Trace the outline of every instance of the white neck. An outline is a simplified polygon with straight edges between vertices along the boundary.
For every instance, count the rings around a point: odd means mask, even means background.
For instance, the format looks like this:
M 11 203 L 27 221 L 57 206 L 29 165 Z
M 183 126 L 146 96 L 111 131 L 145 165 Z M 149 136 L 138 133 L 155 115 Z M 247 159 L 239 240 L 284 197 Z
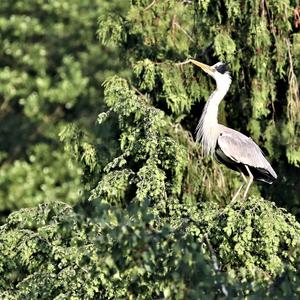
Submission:
M 217 84 L 216 90 L 212 93 L 207 102 L 205 106 L 197 127 L 196 132 L 197 130 L 196 139 L 197 141 L 201 140 L 201 144 L 202 144 L 205 155 L 213 154 L 214 152 L 218 136 L 219 136 L 218 115 L 218 108 L 220 103 L 226 94 L 230 86 L 231 82 L 231 78 L 228 73 L 222 74 L 219 73 L 214 76 Z

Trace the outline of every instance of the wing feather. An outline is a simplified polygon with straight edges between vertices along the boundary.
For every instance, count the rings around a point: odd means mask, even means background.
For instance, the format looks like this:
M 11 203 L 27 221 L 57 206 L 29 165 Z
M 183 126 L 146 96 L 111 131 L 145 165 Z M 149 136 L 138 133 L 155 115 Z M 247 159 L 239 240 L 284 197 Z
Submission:
M 225 155 L 236 162 L 256 168 L 264 169 L 268 171 L 275 179 L 277 176 L 270 164 L 265 157 L 262 151 L 256 143 L 250 138 L 235 130 L 222 126 L 222 130 L 219 136 L 217 141 L 218 145 Z

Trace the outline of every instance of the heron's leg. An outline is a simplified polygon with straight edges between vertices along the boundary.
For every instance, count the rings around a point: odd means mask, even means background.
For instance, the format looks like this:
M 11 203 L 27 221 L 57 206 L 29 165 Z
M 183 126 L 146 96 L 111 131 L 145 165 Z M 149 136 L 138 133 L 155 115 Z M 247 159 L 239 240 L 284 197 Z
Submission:
M 233 197 L 231 201 L 232 202 L 234 202 L 239 194 L 244 185 L 244 183 L 242 183 L 242 184 L 237 191 Z
M 246 199 L 247 194 L 250 187 L 253 181 L 253 177 L 254 178 L 248 166 L 246 164 L 245 167 L 249 175 L 249 180 L 244 194 L 243 198 Z
M 240 171 L 240 173 L 244 180 L 247 185 L 248 181 L 245 175 Z
M 236 201 L 235 200 L 239 194 L 244 185 L 244 183 L 242 183 L 242 184 L 238 189 L 234 195 L 231 201 L 234 202 L 232 201 Z M 240 171 L 240 173 L 246 184 L 248 183 L 246 176 Z

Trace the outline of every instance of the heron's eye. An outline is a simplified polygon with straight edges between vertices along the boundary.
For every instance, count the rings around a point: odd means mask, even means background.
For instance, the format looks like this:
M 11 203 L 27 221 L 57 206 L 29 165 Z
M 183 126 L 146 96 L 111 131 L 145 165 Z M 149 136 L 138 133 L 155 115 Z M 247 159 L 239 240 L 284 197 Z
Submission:
M 216 65 L 216 69 L 219 73 L 223 74 L 228 71 L 228 68 L 227 64 L 221 64 L 217 66 Z

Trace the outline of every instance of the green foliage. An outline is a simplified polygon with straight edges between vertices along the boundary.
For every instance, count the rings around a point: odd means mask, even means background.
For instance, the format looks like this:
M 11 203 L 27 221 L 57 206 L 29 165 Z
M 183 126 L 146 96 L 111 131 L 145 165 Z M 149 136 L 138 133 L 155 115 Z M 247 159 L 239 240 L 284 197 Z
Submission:
M 147 211 L 147 204 L 131 206 L 127 212 L 114 208 L 103 203 L 94 207 L 97 211 L 92 218 L 83 218 L 82 214 L 78 214 L 65 204 L 57 202 L 51 205 L 42 205 L 34 209 L 26 209 L 13 213 L 8 219 L 6 224 L 0 230 L 1 249 L 0 270 L 0 297 L 14 298 L 47 299 L 79 299 L 83 297 L 87 299 L 147 299 L 155 297 L 165 297 L 175 299 L 182 299 L 186 297 L 196 299 L 201 295 L 214 295 L 215 289 L 219 289 L 223 279 L 212 271 L 203 253 L 201 244 L 194 241 L 192 237 L 179 228 L 175 231 L 166 224 L 160 228 L 155 227 L 156 220 Z
M 12 132 L 0 149 L 1 166 L 0 171 L 0 208 L 4 210 L 47 202 L 11 213 L 0 228 L 0 298 L 9 299 L 193 299 L 205 298 L 294 299 L 299 297 L 300 225 L 294 216 L 261 197 L 259 189 L 251 188 L 251 197 L 231 202 L 231 197 L 240 183 L 234 173 L 203 157 L 201 147 L 195 143 L 191 134 L 197 123 L 202 105 L 214 87 L 212 81 L 191 65 L 180 63 L 191 57 L 196 57 L 207 63 L 214 63 L 218 60 L 231 60 L 233 79 L 231 97 L 221 109 L 221 120 L 227 118 L 235 128 L 250 131 L 254 138 L 261 143 L 273 159 L 283 158 L 278 173 L 282 170 L 298 172 L 298 145 L 293 138 L 298 135 L 299 113 L 296 71 L 300 53 L 296 43 L 299 35 L 291 21 L 294 2 L 262 1 L 157 1 L 133 0 L 130 4 L 124 1 L 54 1 L 47 3 L 37 0 L 29 4 L 17 1 L 13 4 L 1 3 L 0 7 L 10 18 L 0 18 L 2 36 L 0 91 L 4 118 L 2 132 Z M 289 199 L 299 207 L 294 182 L 287 177 L 284 201 Z M 132 79 L 116 73 L 120 66 L 115 58 L 119 50 L 122 54 L 122 63 L 132 69 Z M 98 45 L 94 35 L 99 15 L 98 37 L 105 46 Z M 104 77 L 104 102 L 97 81 L 103 81 Z
M 175 123 L 180 122 L 187 129 L 193 132 L 201 110 L 197 104 L 200 99 L 200 107 L 214 88 L 212 80 L 200 71 L 189 65 L 177 64 L 191 57 L 195 57 L 209 65 L 221 60 L 229 62 L 233 80 L 229 94 L 221 111 L 220 120 L 243 132 L 249 133 L 262 147 L 269 158 L 274 160 L 277 171 L 292 184 L 293 189 L 297 189 L 297 183 L 293 174 L 298 172 L 299 162 L 299 88 L 298 84 L 299 58 L 299 33 L 293 21 L 295 1 L 272 1 L 268 3 L 257 1 L 173 1 L 133 1 L 128 13 L 121 18 L 118 24 L 111 22 L 106 26 L 100 26 L 98 33 L 105 43 L 113 42 L 117 39 L 117 44 L 124 50 L 124 56 L 131 64 L 135 76 L 134 85 L 142 93 L 150 97 L 153 104 L 168 114 Z M 284 185 L 280 184 L 273 193 L 269 188 L 264 191 L 283 204 Z M 124 30 L 118 38 L 104 33 L 108 30 L 114 33 L 114 26 L 122 26 Z M 299 193 L 290 193 L 286 190 L 293 203 L 299 203 Z M 284 164 L 276 164 L 277 160 L 283 160 Z M 106 18 L 102 17 L 100 22 L 105 22 Z
M 66 199 L 70 203 L 74 203 L 78 201 L 79 193 L 81 186 L 80 177 L 82 172 L 77 164 L 69 160 L 67 155 L 63 154 L 59 151 L 52 151 L 52 157 L 49 156 L 49 146 L 45 144 L 38 144 L 33 147 L 29 156 L 29 161 L 16 160 L 12 165 L 7 164 L 2 166 L 0 170 L 0 183 L 1 187 L 0 194 L 0 198 L 5 201 L 0 203 L 0 210 L 8 209 L 13 210 L 19 207 L 26 207 L 35 205 L 42 202 L 54 201 L 61 198 Z M 61 167 L 63 164 L 64 168 Z
M 101 136 L 101 155 L 104 163 L 114 151 L 114 142 L 109 142 L 115 132 L 100 131 L 94 126 L 98 111 L 104 109 L 100 84 L 108 74 L 117 72 L 118 67 L 117 50 L 100 46 L 96 34 L 98 17 L 107 7 L 124 10 L 126 6 L 118 5 L 119 1 L 85 0 L 66 0 L 45 1 L 35 0 L 30 2 L 18 1 L 1 1 L 0 8 L 0 62 L 0 114 L 1 118 L 0 127 L 1 175 L 0 209 L 6 211 L 22 207 L 29 207 L 45 201 L 59 200 L 74 203 L 78 198 L 78 191 L 85 188 L 81 181 L 82 174 L 95 171 L 95 146 L 86 139 L 80 150 L 81 159 L 89 166 L 89 170 L 81 171 L 75 161 L 71 162 L 69 153 L 64 153 L 63 147 L 57 140 L 58 134 L 66 124 L 75 123 L 83 128 L 88 136 Z M 127 69 L 122 67 L 124 75 Z
M 197 147 L 192 147 L 189 151 L 185 145 L 190 142 L 187 135 L 183 140 L 176 140 L 174 130 L 185 131 L 173 125 L 169 117 L 160 110 L 150 105 L 150 99 L 140 94 L 124 80 L 114 77 L 105 83 L 105 98 L 111 109 L 117 113 L 121 132 L 120 141 L 122 154 L 105 168 L 107 174 L 99 182 L 97 186 L 92 192 L 91 199 L 104 199 L 109 203 L 126 207 L 130 201 L 139 202 L 149 199 L 151 206 L 152 213 L 160 218 L 160 223 L 172 224 L 173 228 L 179 228 L 186 221 L 185 230 L 202 242 L 204 236 L 208 234 L 211 244 L 216 249 L 216 254 L 222 266 L 234 279 L 264 281 L 272 279 L 282 272 L 286 263 L 292 262 L 295 257 L 291 256 L 290 252 L 300 241 L 300 226 L 292 216 L 279 210 L 273 205 L 257 197 L 252 198 L 244 203 L 240 201 L 235 204 L 229 204 L 224 208 L 215 199 L 215 204 L 210 204 L 214 199 L 210 197 L 210 202 L 199 205 L 206 199 L 201 186 L 201 181 L 196 182 L 190 181 L 190 177 L 182 175 L 192 173 L 192 165 L 196 165 L 198 169 L 198 174 L 204 174 L 204 166 L 197 162 Z
M 294 271 L 298 264 L 298 259 L 293 262 L 296 267 L 284 267 L 285 271 L 280 267 L 280 283 L 269 286 L 246 281 L 250 277 L 256 279 L 270 275 L 272 270 L 279 271 L 275 253 L 286 261 L 291 255 L 286 256 L 288 250 L 284 247 L 296 242 L 295 235 L 299 228 L 292 217 L 262 200 L 253 199 L 247 204 L 240 203 L 229 209 L 224 214 L 227 219 L 217 218 L 218 222 L 209 223 L 203 222 L 201 215 L 210 216 L 208 207 L 198 212 L 199 221 L 191 220 L 197 213 L 180 220 L 181 224 L 174 225 L 151 213 L 152 209 L 148 201 L 132 204 L 123 209 L 109 205 L 104 201 L 97 199 L 84 208 L 85 214 L 79 206 L 75 210 L 64 203 L 57 202 L 15 212 L 8 217 L 7 223 L 0 228 L 0 294 L 2 298 L 11 299 L 47 299 L 83 298 L 90 299 L 146 299 L 160 297 L 175 299 L 199 299 L 199 296 L 213 298 L 245 296 L 256 298 L 260 295 L 267 298 L 275 295 L 275 299 L 281 299 L 279 295 L 288 295 L 295 298 L 299 293 L 297 288 L 298 276 Z M 265 218 L 259 221 L 255 214 L 252 218 L 256 223 L 251 228 L 248 219 L 243 222 L 243 215 L 239 215 L 239 220 L 229 219 L 231 215 L 237 214 L 236 208 L 247 213 L 249 205 L 253 210 L 253 201 L 262 216 L 272 212 L 272 217 L 280 217 L 279 225 L 270 224 L 274 232 L 275 240 L 265 235 L 263 230 L 271 231 L 266 228 Z M 197 235 L 195 228 L 207 230 L 207 226 L 217 229 L 208 235 Z M 240 251 L 242 244 L 244 248 L 244 255 L 247 259 L 233 255 Z M 226 247 L 234 243 L 233 252 L 228 252 L 225 259 Z M 238 232 L 229 233 L 228 229 L 234 223 Z M 222 241 L 220 233 L 215 231 L 223 231 L 224 239 L 231 240 L 230 243 Z M 222 270 L 225 265 L 229 272 L 219 271 L 219 263 Z M 219 238 L 218 249 L 213 235 Z M 233 273 L 238 270 L 239 274 L 235 274 L 239 280 L 234 279 Z M 216 252 L 219 262 L 212 249 L 221 250 Z M 242 277 L 245 283 L 239 283 Z M 279 249 L 286 249 L 282 254 Z M 226 224 L 224 227 L 214 227 Z M 252 241 L 247 245 L 247 239 Z M 223 258 L 227 264 L 222 264 Z M 250 230 L 245 230 L 246 225 Z M 273 259 L 268 259 L 269 254 Z
M 286 264 L 289 263 L 293 265 L 296 253 L 290 251 L 298 247 L 300 240 L 300 225 L 296 222 L 295 217 L 280 209 L 277 209 L 275 205 L 262 199 L 253 197 L 243 204 L 237 203 L 231 204 L 220 213 L 216 215 L 210 225 L 209 236 L 211 236 L 213 248 L 217 249 L 218 258 L 222 261 L 226 261 L 225 267 L 232 275 L 236 274 L 237 266 L 240 276 L 259 279 L 260 278 L 264 279 L 282 273 Z
M 203 166 L 196 163 L 197 155 L 194 159 L 194 165 L 188 158 L 189 155 L 195 155 L 194 151 L 200 152 L 197 145 L 193 145 L 190 150 L 178 143 L 176 135 L 177 127 L 173 126 L 169 117 L 160 110 L 151 106 L 150 99 L 142 95 L 136 95 L 135 88 L 130 86 L 125 80 L 118 77 L 114 77 L 105 83 L 105 100 L 108 106 L 118 115 L 119 127 L 121 131 L 120 140 L 121 155 L 105 167 L 105 172 L 109 172 L 99 182 L 93 193 L 99 196 L 103 196 L 103 192 L 109 195 L 115 194 L 115 189 L 122 190 L 122 187 L 136 191 L 136 197 L 141 200 L 150 197 L 154 199 L 159 199 L 163 193 L 163 203 L 167 202 L 167 196 L 175 196 L 182 195 L 185 201 L 194 202 L 198 199 L 201 193 L 201 181 L 196 182 L 192 189 L 187 189 L 190 185 L 190 181 L 195 179 L 183 174 L 188 174 L 190 169 L 195 169 L 198 174 L 202 172 Z M 192 143 L 185 134 L 184 139 L 185 143 Z M 117 185 L 113 184 L 116 179 Z M 124 193 L 124 202 L 126 198 Z M 111 200 L 115 198 L 108 197 Z
M 233 100 L 226 103 L 226 107 L 230 114 L 229 120 L 234 127 L 244 131 L 248 130 L 254 139 L 264 146 L 269 155 L 277 159 L 285 157 L 291 163 L 298 167 L 299 139 L 299 104 L 298 86 L 295 74 L 297 66 L 294 62 L 300 54 L 296 49 L 298 33 L 294 33 L 291 24 L 287 21 L 292 10 L 286 9 L 287 3 L 283 5 L 273 1 L 269 6 L 259 6 L 258 2 L 247 2 L 243 4 L 233 1 L 226 2 L 227 18 L 224 17 L 224 7 L 217 5 L 212 1 L 195 3 L 196 13 L 200 16 L 195 18 L 192 6 L 180 1 L 156 2 L 152 5 L 143 1 L 134 3 L 127 16 L 122 22 L 127 31 L 123 31 L 124 39 L 119 38 L 117 43 L 126 48 L 138 80 L 136 85 L 141 91 L 151 95 L 155 104 L 161 107 L 166 104 L 174 117 L 190 124 L 191 117 L 185 117 L 191 110 L 193 104 L 200 98 L 207 97 L 212 87 L 201 79 L 201 91 L 190 67 L 176 68 L 166 60 L 183 60 L 187 57 L 197 55 L 205 62 L 220 60 L 230 61 L 234 79 L 231 91 Z M 205 54 L 214 52 L 215 60 L 211 61 L 211 55 Z M 162 85 L 162 89 L 154 84 L 155 80 Z M 214 41 L 210 49 L 202 49 Z M 140 41 L 138 47 L 130 41 Z M 283 174 L 286 170 L 282 168 L 278 171 Z M 235 30 L 243 24 L 242 30 Z M 111 41 L 115 38 L 108 37 L 107 41 Z M 184 41 L 185 46 L 180 45 L 180 41 Z M 99 34 L 104 38 L 100 27 Z M 165 17 L 157 18 L 157 14 Z M 275 88 L 281 83 L 280 89 Z M 293 39 L 288 38 L 293 33 Z M 132 61 L 135 55 L 137 61 Z M 291 193 L 290 198 L 296 197 Z M 146 60 L 139 60 L 142 56 Z M 199 56 L 199 47 L 202 52 Z M 282 186 L 277 190 L 282 190 Z

